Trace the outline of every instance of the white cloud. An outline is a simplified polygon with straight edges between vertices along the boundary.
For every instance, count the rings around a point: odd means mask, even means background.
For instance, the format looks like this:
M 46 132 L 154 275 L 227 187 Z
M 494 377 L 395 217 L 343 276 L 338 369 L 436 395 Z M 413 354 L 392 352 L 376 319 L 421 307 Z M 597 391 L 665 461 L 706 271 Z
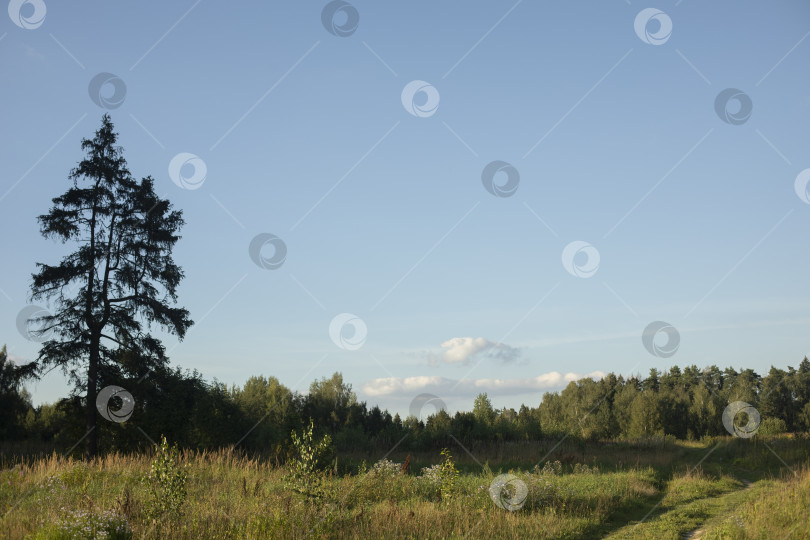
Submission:
M 430 392 L 442 397 L 475 395 L 482 392 L 486 392 L 491 395 L 516 395 L 565 387 L 569 382 L 587 378 L 600 379 L 607 375 L 601 371 L 596 371 L 586 374 L 567 373 L 563 374 L 554 371 L 534 377 L 519 379 L 451 379 L 439 376 L 419 376 L 402 378 L 398 377 L 373 379 L 363 384 L 362 390 L 367 396 L 374 397 L 388 396 L 393 397 L 412 397 L 422 392 Z
M 428 356 L 430 361 L 435 364 L 437 359 L 443 363 L 454 364 L 467 364 L 475 357 L 483 357 L 498 360 L 505 363 L 517 360 L 521 355 L 521 350 L 503 343 L 493 342 L 481 337 L 477 338 L 467 337 L 456 337 L 441 343 L 442 353 L 438 355 L 430 352 Z

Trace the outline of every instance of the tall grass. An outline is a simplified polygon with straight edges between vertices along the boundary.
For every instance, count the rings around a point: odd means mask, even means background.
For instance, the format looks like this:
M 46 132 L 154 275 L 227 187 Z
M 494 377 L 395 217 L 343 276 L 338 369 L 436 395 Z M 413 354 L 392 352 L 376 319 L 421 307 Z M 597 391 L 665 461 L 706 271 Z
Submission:
M 706 527 L 703 539 L 741 539 L 754 537 L 761 538 L 810 538 L 810 471 L 810 466 L 805 465 L 793 472 L 786 472 L 781 481 L 768 480 L 759 496 L 750 498 L 735 508 L 730 513 Z
M 180 513 L 159 524 L 148 517 L 149 488 L 144 479 L 150 472 L 154 454 L 111 454 L 86 463 L 54 454 L 34 460 L 21 460 L 0 472 L 0 538 L 66 538 L 69 531 L 127 525 L 116 530 L 119 538 L 421 538 L 500 537 L 577 538 L 602 537 L 644 519 L 676 533 L 712 517 L 707 513 L 694 515 L 688 520 L 664 521 L 664 516 L 676 516 L 678 510 L 743 491 L 742 479 L 757 480 L 774 489 L 773 498 L 739 510 L 746 516 L 744 535 L 757 530 L 784 530 L 770 521 L 781 523 L 807 515 L 808 469 L 802 469 L 802 481 L 780 476 L 786 469 L 764 444 L 729 439 L 701 444 L 673 442 L 598 444 L 559 447 L 550 453 L 552 445 L 546 442 L 472 449 L 474 459 L 460 448 L 451 452 L 461 473 L 454 483 L 452 497 L 441 497 L 441 486 L 421 470 L 441 463 L 439 452 L 412 453 L 410 474 L 402 474 L 394 463 L 371 467 L 381 457 L 359 453 L 339 455 L 337 475 L 332 468 L 323 479 L 323 492 L 313 499 L 285 486 L 286 469 L 272 462 L 225 449 L 211 452 L 183 452 L 178 459 L 188 470 L 187 497 Z M 510 472 L 526 485 L 528 495 L 521 509 L 511 512 L 495 506 L 488 489 L 496 474 Z M 790 465 L 809 463 L 806 442 L 785 437 L 767 442 Z M 694 466 L 719 441 L 720 445 L 695 470 Z M 804 528 L 792 537 L 808 537 L 810 530 L 805 521 Z M 776 512 L 780 497 L 792 502 Z M 757 517 L 763 509 L 772 514 L 771 518 Z M 391 460 L 403 461 L 405 456 L 392 455 Z

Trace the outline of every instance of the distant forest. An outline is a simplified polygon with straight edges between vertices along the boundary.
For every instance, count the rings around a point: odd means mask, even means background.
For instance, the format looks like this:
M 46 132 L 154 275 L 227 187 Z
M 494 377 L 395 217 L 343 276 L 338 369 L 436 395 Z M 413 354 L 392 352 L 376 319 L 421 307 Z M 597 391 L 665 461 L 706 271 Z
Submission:
M 312 419 L 320 432 L 329 433 L 340 451 L 388 450 L 395 445 L 404 450 L 424 450 L 452 446 L 454 438 L 463 443 L 532 440 L 567 436 L 579 441 L 670 436 L 681 439 L 699 439 L 706 436 L 728 435 L 721 418 L 729 402 L 745 401 L 761 414 L 760 434 L 810 431 L 810 361 L 805 357 L 797 368 L 772 369 L 763 377 L 750 369 L 674 367 L 665 372 L 652 368 L 647 377 L 608 375 L 601 380 L 584 379 L 571 383 L 559 393 L 545 393 L 537 404 L 522 405 L 519 409 L 495 409 L 485 393 L 475 399 L 473 410 L 452 414 L 426 406 L 421 419 L 401 417 L 359 401 L 349 384 L 344 383 L 341 373 L 313 382 L 305 395 L 290 390 L 273 377 L 251 377 L 242 387 L 206 382 L 199 373 L 161 367 L 143 378 L 138 374 L 119 380 L 103 381 L 126 388 L 134 398 L 134 414 L 124 423 L 101 421 L 98 428 L 100 452 L 143 450 L 162 435 L 183 447 L 200 450 L 233 446 L 283 461 L 288 451 L 291 431 L 300 429 Z M 67 450 L 84 437 L 85 400 L 79 394 L 35 408 L 4 348 L 0 355 L 0 452 Z

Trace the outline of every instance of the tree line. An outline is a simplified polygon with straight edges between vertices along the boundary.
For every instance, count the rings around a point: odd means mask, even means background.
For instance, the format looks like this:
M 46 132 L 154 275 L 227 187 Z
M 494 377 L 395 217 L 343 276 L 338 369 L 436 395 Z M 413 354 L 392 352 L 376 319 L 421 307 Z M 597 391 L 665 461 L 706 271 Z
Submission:
M 518 408 L 494 408 L 486 393 L 477 395 L 471 411 L 430 410 L 424 418 L 402 417 L 359 400 L 340 373 L 313 382 L 306 394 L 290 390 L 274 377 L 253 376 L 240 386 L 205 381 L 198 372 L 162 367 L 144 379 L 126 378 L 115 381 L 135 396 L 132 416 L 123 422 L 102 421 L 97 427 L 100 452 L 144 450 L 162 435 L 183 447 L 200 450 L 233 447 L 284 461 L 289 449 L 291 432 L 300 430 L 312 420 L 320 434 L 330 434 L 338 451 L 388 450 L 395 445 L 408 450 L 428 450 L 452 445 L 454 438 L 464 443 L 538 440 L 567 436 L 579 440 L 614 440 L 670 436 L 684 440 L 728 434 L 721 417 L 729 402 L 743 401 L 755 407 L 761 416 L 760 433 L 810 432 L 810 361 L 805 357 L 797 368 L 772 369 L 763 377 L 751 369 L 672 367 L 666 372 L 652 368 L 647 377 L 609 374 L 600 380 L 584 379 L 570 383 L 560 392 L 546 392 L 535 406 L 523 404 Z M 86 400 L 80 394 L 34 408 L 4 351 L 0 352 L 0 439 L 32 442 L 39 448 L 67 449 L 85 435 Z M 121 408 L 121 402 L 109 404 L 114 409 Z

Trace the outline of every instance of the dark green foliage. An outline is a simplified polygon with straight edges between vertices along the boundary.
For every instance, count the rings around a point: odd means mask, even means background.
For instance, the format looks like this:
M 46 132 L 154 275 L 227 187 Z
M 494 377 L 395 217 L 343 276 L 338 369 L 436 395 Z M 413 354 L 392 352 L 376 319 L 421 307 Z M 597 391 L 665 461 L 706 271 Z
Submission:
M 244 433 L 252 428 L 250 434 L 239 446 L 254 450 L 279 448 L 285 443 L 291 431 L 298 429 L 301 425 L 300 419 L 301 399 L 278 381 L 275 377 L 266 378 L 262 376 L 249 378 L 242 388 L 233 388 L 230 394 L 237 409 L 237 414 L 241 414 L 247 423 Z
M 74 249 L 55 265 L 37 263 L 38 272 L 32 275 L 32 299 L 46 299 L 56 304 L 53 314 L 39 320 L 42 330 L 53 332 L 53 337 L 42 344 L 36 364 L 41 373 L 50 367 L 60 367 L 72 378 L 77 396 L 84 389 L 87 437 L 86 456 L 94 455 L 97 448 L 96 412 L 95 403 L 98 389 L 128 377 L 141 377 L 166 365 L 165 348 L 150 332 L 154 325 L 182 338 L 192 323 L 185 309 L 173 306 L 183 272 L 172 260 L 171 253 L 183 224 L 182 213 L 155 194 L 153 180 L 148 177 L 137 182 L 130 174 L 109 115 L 105 115 L 95 137 L 81 142 L 86 156 L 69 175 L 72 185 L 65 193 L 55 198 L 49 212 L 38 217 L 42 235 L 68 244 Z
M 310 386 L 309 393 L 303 407 L 303 416 L 312 418 L 318 426 L 327 427 L 333 431 L 351 423 L 359 422 L 361 416 L 366 414 L 364 403 L 362 407 L 358 407 L 356 395 L 352 392 L 351 385 L 343 383 L 343 378 L 340 373 L 336 373 L 329 379 L 324 378 L 318 381 L 314 381 Z
M 198 372 L 183 372 L 179 369 L 158 368 L 143 380 L 128 379 L 120 383 L 136 397 L 133 416 L 139 420 L 116 425 L 114 429 L 102 431 L 98 447 L 103 451 L 125 451 L 137 448 L 144 449 L 150 445 L 143 433 L 155 438 L 161 433 L 165 434 L 182 447 L 198 450 L 219 448 L 235 444 L 249 428 L 247 421 L 225 386 L 221 383 L 204 381 Z
M 764 378 L 749 370 L 720 370 L 714 366 L 701 370 L 694 366 L 653 373 L 647 378 L 608 375 L 598 382 L 588 379 L 572 382 L 559 393 L 546 393 L 537 406 L 524 405 L 518 410 L 493 408 L 488 397 L 482 393 L 475 401 L 473 411 L 459 411 L 451 415 L 442 410 L 423 420 L 412 417 L 402 418 L 357 400 L 349 385 L 344 383 L 340 373 L 314 382 L 306 396 L 293 392 L 272 377 L 251 377 L 244 386 L 228 389 L 220 383 L 204 381 L 199 373 L 159 367 L 143 380 L 128 377 L 122 384 L 136 396 L 137 427 L 128 421 L 100 434 L 100 449 L 104 451 L 142 449 L 148 446 L 141 430 L 151 436 L 165 432 L 182 447 L 200 450 L 236 446 L 239 451 L 262 455 L 281 464 L 291 456 L 291 433 L 303 430 L 302 418 L 312 418 L 313 436 L 322 437 L 329 435 L 337 452 L 387 451 L 396 445 L 401 450 L 430 450 L 454 446 L 457 440 L 472 450 L 478 445 L 513 441 L 566 438 L 570 443 L 581 444 L 588 440 L 640 438 L 669 436 L 690 439 L 728 435 L 722 423 L 722 413 L 730 401 L 745 400 L 760 411 L 762 418 L 761 435 L 789 432 L 807 432 L 810 425 L 810 362 L 803 360 L 798 369 L 773 369 Z M 75 396 L 52 405 L 28 408 L 23 425 L 26 438 L 51 447 L 65 450 L 83 435 L 81 400 Z
M 5 345 L 0 350 L 0 440 L 19 438 L 23 433 L 23 424 L 25 416 L 31 405 L 29 396 L 22 386 L 23 372 L 9 360 Z

